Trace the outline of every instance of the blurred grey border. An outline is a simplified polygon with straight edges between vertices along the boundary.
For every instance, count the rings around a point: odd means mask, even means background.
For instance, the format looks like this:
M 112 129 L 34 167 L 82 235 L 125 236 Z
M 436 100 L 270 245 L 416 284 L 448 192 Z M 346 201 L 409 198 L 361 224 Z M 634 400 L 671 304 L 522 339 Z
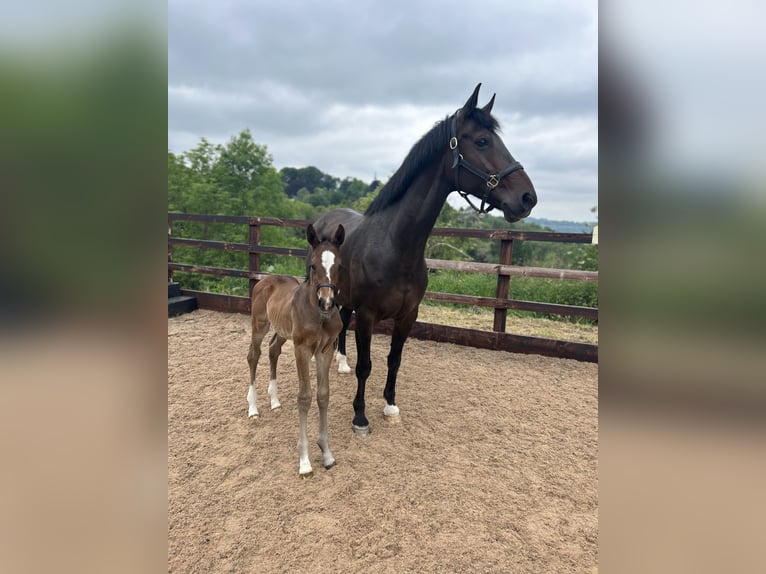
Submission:
M 766 532 L 766 501 L 761 482 L 766 473 L 766 338 L 764 323 L 766 211 L 764 150 L 766 77 L 762 72 L 766 41 L 760 29 L 765 16 L 759 3 L 735 1 L 716 5 L 673 2 L 600 3 L 599 72 L 600 375 L 599 380 L 600 569 L 605 572 L 745 572 L 765 570 L 758 533 Z
M 166 568 L 166 374 L 165 287 L 167 108 L 166 4 L 141 1 L 93 1 L 63 2 L 33 0 L 21 3 L 4 3 L 0 9 L 0 314 L 0 426 L 2 467 L 0 484 L 0 572 L 149 572 Z

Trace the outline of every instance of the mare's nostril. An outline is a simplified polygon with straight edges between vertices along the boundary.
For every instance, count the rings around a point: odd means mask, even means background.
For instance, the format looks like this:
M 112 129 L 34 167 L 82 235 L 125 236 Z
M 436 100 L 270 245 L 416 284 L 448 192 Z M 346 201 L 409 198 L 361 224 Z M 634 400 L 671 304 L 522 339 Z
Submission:
M 522 197 L 522 203 L 524 207 L 529 209 L 538 203 L 534 194 L 529 192 L 525 192 Z

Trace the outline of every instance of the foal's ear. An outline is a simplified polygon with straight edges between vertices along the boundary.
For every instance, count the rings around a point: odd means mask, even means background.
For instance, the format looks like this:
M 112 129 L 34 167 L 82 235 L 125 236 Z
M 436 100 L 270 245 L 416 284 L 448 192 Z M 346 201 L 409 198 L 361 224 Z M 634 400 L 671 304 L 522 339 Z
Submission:
M 490 100 L 481 110 L 489 114 L 491 111 L 494 104 L 496 94 L 493 94 L 492 98 Z
M 474 110 L 477 106 L 478 98 L 479 91 L 481 86 L 480 82 L 476 87 L 474 91 L 467 101 L 463 107 L 464 112 L 469 113 Z
M 340 247 L 345 239 L 345 230 L 342 224 L 339 224 L 335 232 L 333 242 L 336 246 Z
M 307 234 L 306 232 L 307 239 L 309 243 L 312 247 L 316 247 L 320 242 L 319 238 L 313 226 L 313 224 L 309 224 L 307 228 Z

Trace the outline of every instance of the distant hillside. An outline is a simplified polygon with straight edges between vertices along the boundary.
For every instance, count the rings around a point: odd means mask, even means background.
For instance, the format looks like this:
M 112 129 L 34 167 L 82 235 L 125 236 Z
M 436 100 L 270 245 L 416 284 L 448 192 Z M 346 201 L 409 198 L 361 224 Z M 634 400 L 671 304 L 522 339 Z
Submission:
M 524 221 L 542 226 L 551 229 L 556 232 L 569 233 L 590 233 L 596 222 L 592 222 L 588 223 L 584 222 L 562 221 L 552 220 L 539 218 L 527 217 Z

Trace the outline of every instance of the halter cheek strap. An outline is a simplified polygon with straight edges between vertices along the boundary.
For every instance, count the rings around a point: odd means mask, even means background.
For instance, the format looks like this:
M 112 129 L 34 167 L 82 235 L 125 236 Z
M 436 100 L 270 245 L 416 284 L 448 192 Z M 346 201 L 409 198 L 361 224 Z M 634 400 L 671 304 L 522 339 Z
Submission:
M 501 171 L 495 174 L 489 174 L 478 168 L 466 161 L 458 149 L 457 126 L 457 114 L 462 110 L 458 110 L 451 116 L 450 127 L 450 135 L 449 146 L 453 153 L 453 158 L 452 167 L 455 171 L 455 180 L 456 190 L 469 204 L 473 208 L 480 213 L 489 213 L 495 207 L 491 205 L 491 191 L 497 187 L 502 179 L 514 172 L 524 168 L 518 161 L 514 161 L 508 166 Z M 476 195 L 481 201 L 481 207 L 477 208 L 470 199 L 467 192 L 463 191 L 460 186 L 459 179 L 459 173 L 460 167 L 462 167 L 485 181 L 487 187 L 481 196 Z M 487 206 L 485 209 L 485 202 Z

